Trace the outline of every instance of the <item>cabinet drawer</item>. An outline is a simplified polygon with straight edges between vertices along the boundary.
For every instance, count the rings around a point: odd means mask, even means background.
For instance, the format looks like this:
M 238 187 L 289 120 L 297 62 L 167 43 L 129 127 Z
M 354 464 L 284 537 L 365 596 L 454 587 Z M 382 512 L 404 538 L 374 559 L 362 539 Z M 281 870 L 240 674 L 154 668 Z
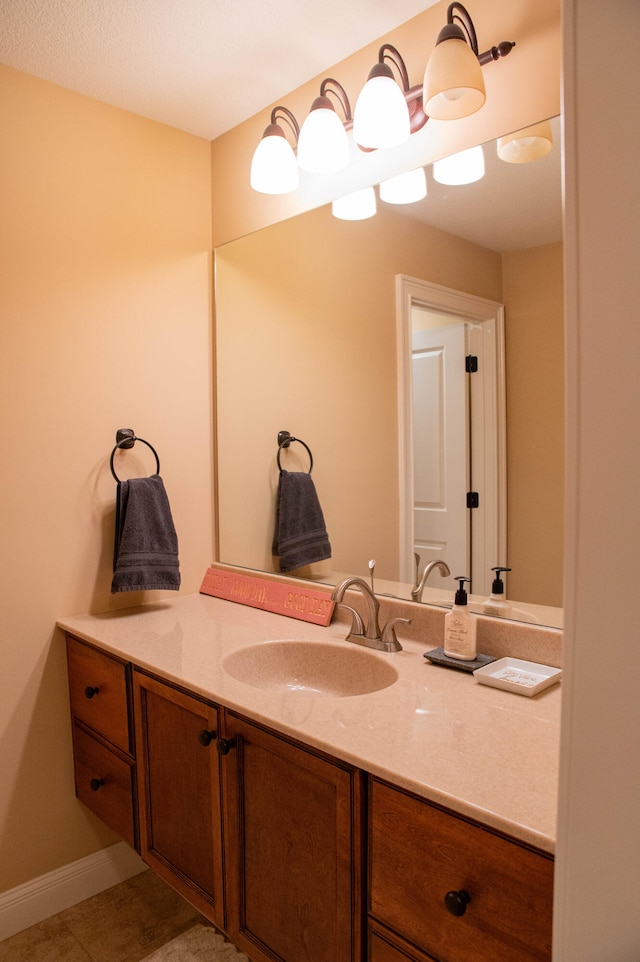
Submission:
M 412 796 L 372 779 L 370 814 L 370 914 L 442 962 L 530 962 L 551 959 L 553 860 L 481 828 Z M 445 907 L 445 894 L 467 892 L 470 900 L 459 917 L 451 914 Z
M 433 957 L 424 954 L 401 939 L 377 926 L 375 922 L 370 921 L 369 925 L 367 962 L 434 962 Z
M 73 736 L 76 796 L 107 825 L 133 847 L 136 846 L 134 808 L 134 775 L 132 763 L 125 760 L 103 745 L 74 723 Z
M 128 666 L 112 657 L 96 650 L 68 636 L 67 647 L 71 707 L 72 715 L 96 731 L 125 752 L 132 752 L 130 738 L 128 684 Z

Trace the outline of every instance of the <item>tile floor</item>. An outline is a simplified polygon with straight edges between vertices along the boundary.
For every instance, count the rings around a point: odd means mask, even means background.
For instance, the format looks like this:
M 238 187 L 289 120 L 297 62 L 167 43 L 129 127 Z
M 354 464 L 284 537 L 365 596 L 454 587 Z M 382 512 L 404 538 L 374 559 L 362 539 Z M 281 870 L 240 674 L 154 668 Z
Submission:
M 208 924 L 198 912 L 151 872 L 146 871 L 66 910 L 0 943 L 0 962 L 138 962 L 198 922 Z

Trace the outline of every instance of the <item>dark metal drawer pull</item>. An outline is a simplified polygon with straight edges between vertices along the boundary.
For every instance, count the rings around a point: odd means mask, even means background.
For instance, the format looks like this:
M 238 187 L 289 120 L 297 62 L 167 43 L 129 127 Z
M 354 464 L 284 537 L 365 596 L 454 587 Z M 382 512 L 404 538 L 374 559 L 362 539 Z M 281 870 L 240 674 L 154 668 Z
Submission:
M 460 917 L 465 914 L 467 905 L 470 901 L 471 897 L 467 891 L 463 889 L 458 891 L 451 891 L 446 894 L 444 898 L 445 909 L 451 914 L 455 916 Z

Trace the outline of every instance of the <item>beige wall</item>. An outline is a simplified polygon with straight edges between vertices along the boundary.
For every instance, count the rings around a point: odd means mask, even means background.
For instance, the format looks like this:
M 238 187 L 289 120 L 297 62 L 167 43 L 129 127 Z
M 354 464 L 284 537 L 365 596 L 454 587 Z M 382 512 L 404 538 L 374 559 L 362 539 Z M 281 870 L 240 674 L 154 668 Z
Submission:
M 0 708 L 0 892 L 101 848 L 114 839 L 74 798 L 65 660 L 62 635 L 53 628 L 58 615 L 82 611 L 97 611 L 159 597 L 159 593 L 110 595 L 115 485 L 108 466 L 118 427 L 131 427 L 157 448 L 178 534 L 184 591 L 195 591 L 212 554 L 210 339 L 211 335 L 210 149 L 208 143 L 0 66 L 0 312 L 1 474 L 2 600 Z M 142 474 L 151 472 L 153 461 L 139 444 L 128 463 Z
M 506 320 L 508 507 L 508 534 L 507 557 L 512 570 L 509 576 L 509 593 L 512 598 L 534 599 L 545 605 L 562 606 L 563 577 L 564 483 L 564 317 L 562 244 L 503 254 L 503 296 Z
M 328 206 L 271 227 L 219 248 L 216 253 L 217 407 L 220 559 L 272 571 L 271 545 L 277 477 L 277 433 L 282 428 L 303 439 L 313 451 L 313 476 L 326 520 L 335 560 L 314 567 L 314 574 L 328 570 L 365 574 L 369 557 L 377 558 L 376 575 L 399 581 L 399 533 L 395 274 L 405 274 L 496 301 L 501 299 L 501 256 L 386 209 L 380 210 L 373 221 L 347 223 L 334 219 Z M 309 460 L 297 444 L 282 454 L 283 466 L 306 471 Z

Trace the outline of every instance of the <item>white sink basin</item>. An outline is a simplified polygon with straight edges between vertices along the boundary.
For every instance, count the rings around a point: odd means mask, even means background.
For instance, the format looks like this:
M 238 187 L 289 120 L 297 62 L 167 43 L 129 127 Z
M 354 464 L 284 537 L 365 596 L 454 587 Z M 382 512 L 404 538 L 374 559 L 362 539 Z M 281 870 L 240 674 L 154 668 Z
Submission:
M 234 678 L 253 687 L 276 692 L 304 692 L 333 697 L 342 697 L 369 693 L 388 687 L 398 679 L 398 673 L 386 660 L 367 649 L 355 646 L 349 648 L 327 643 L 298 640 L 285 640 L 260 643 L 232 653 L 222 661 L 223 669 Z

